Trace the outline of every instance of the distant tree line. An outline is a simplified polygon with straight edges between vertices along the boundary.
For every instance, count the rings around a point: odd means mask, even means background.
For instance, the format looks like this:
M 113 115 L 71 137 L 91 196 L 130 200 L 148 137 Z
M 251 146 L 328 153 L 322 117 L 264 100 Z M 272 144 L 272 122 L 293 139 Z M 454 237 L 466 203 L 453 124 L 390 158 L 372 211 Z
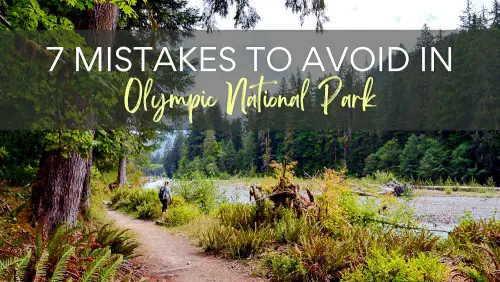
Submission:
M 274 120 L 280 118 L 264 111 L 258 115 L 250 111 L 244 118 L 228 119 L 219 106 L 203 110 L 197 110 L 194 115 L 194 125 L 188 132 L 178 132 L 174 144 L 165 150 L 163 164 L 167 175 L 187 175 L 195 171 L 203 171 L 209 176 L 252 175 L 269 173 L 271 161 L 298 161 L 296 171 L 299 176 L 312 175 L 326 167 L 331 168 L 347 167 L 349 175 L 362 176 L 378 171 L 390 171 L 402 178 L 435 181 L 448 178 L 458 182 L 500 183 L 500 131 L 365 131 L 353 130 L 349 126 L 341 130 L 294 130 L 293 125 L 286 125 L 286 119 L 300 120 L 301 112 L 294 117 L 286 116 L 283 130 L 255 130 L 251 125 L 257 119 Z M 423 46 L 454 46 L 454 74 L 431 75 L 421 72 L 419 63 L 400 73 L 370 73 L 377 79 L 376 93 L 383 93 L 395 99 L 403 99 L 412 95 L 427 95 L 428 104 L 406 103 L 412 107 L 404 109 L 395 107 L 387 108 L 385 119 L 394 119 L 416 115 L 432 118 L 436 114 L 441 119 L 449 118 L 464 119 L 480 119 L 496 118 L 499 102 L 498 98 L 500 59 L 497 52 L 500 41 L 500 22 L 498 1 L 494 1 L 492 9 L 473 12 L 469 1 L 461 19 L 461 31 L 450 35 L 431 32 L 428 26 L 424 25 L 415 50 L 411 52 L 410 60 L 419 59 L 419 48 Z M 363 80 L 349 65 L 338 72 L 344 83 L 343 91 L 347 93 L 359 93 L 364 86 Z M 277 94 L 298 93 L 305 77 L 298 70 L 288 78 L 281 80 Z M 312 115 L 321 110 L 322 91 L 313 91 L 306 98 L 307 112 Z M 449 109 L 449 99 L 462 99 L 464 106 L 475 105 L 474 116 L 460 116 L 462 109 Z M 482 47 L 481 55 L 471 51 L 478 46 Z M 488 32 L 488 37 L 484 39 L 484 31 Z M 467 99 L 476 99 L 469 103 Z

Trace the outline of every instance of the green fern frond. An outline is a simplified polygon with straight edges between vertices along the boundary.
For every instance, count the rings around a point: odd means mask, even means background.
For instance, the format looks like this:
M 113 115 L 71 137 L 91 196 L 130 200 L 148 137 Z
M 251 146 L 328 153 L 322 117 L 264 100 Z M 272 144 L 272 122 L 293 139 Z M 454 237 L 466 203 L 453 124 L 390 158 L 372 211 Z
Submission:
M 38 282 L 42 278 L 47 276 L 47 270 L 49 266 L 49 253 L 45 250 L 44 249 L 41 255 L 38 259 L 36 263 L 35 269 L 35 273 L 34 282 Z
M 39 260 L 43 253 L 44 249 L 43 245 L 44 241 L 44 238 L 43 225 L 39 223 L 37 223 L 36 226 L 36 260 Z
M 62 224 L 64 225 L 59 226 L 54 233 L 49 239 L 46 248 L 51 255 L 62 255 L 56 251 L 60 251 L 60 247 L 64 243 L 68 242 L 67 238 L 72 236 L 77 230 L 77 228 L 76 227 L 72 227 L 66 224 Z M 64 249 L 63 252 L 65 251 Z
M 0 260 L 0 275 L 3 275 L 8 269 L 10 267 L 18 263 L 19 258 L 15 257 L 11 257 L 4 260 Z
M 97 242 L 102 246 L 109 246 L 113 254 L 122 254 L 126 260 L 137 256 L 139 255 L 135 253 L 135 249 L 141 244 L 134 240 L 133 235 L 129 234 L 130 229 L 123 229 L 111 227 L 109 223 L 99 228 L 97 234 Z
M 18 260 L 16 272 L 16 281 L 20 281 L 19 282 L 23 280 L 25 273 L 25 271 L 30 261 L 31 257 L 31 249 L 28 249 L 26 253 L 23 257 Z
M 69 260 L 74 253 L 75 249 L 73 246 L 71 246 L 66 248 L 61 257 L 57 263 L 54 270 L 53 275 L 49 282 L 52 282 L 63 281 L 68 265 Z
M 82 282 L 85 282 L 90 281 L 91 278 L 95 276 L 99 275 L 99 271 L 105 264 L 108 261 L 111 256 L 111 251 L 108 247 L 104 249 L 100 249 L 96 251 L 96 259 L 89 265 L 87 269 L 84 273 L 82 277 Z
M 123 261 L 123 257 L 122 255 L 118 255 L 114 261 L 108 266 L 101 271 L 99 275 L 99 282 L 113 281 L 113 279 L 116 274 L 117 269 L 122 262 Z

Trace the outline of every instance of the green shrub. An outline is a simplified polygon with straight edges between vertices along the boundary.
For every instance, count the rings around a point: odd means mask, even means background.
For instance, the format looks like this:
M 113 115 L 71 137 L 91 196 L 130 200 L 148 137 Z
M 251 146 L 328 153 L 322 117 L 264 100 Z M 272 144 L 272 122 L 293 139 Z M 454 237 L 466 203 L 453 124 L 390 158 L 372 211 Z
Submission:
M 128 188 L 123 187 L 114 190 L 111 199 L 112 205 L 114 209 L 119 209 L 128 208 L 131 204 L 131 203 L 130 199 L 133 192 L 132 190 Z
M 168 226 L 179 226 L 184 225 L 188 223 L 201 215 L 201 211 L 196 205 L 192 204 L 186 204 L 174 206 L 168 209 L 166 218 L 166 222 Z
M 380 208 L 381 205 L 377 203 L 377 199 L 371 198 L 361 201 L 361 199 L 358 195 L 351 193 L 343 193 L 340 198 L 339 204 L 346 213 L 349 221 L 353 223 L 358 223 L 363 224 L 370 223 L 372 219 L 376 218 L 379 214 Z
M 136 214 L 138 218 L 145 219 L 155 219 L 160 217 L 161 213 L 161 204 L 158 198 L 156 190 L 144 189 L 133 189 L 125 187 L 120 187 L 122 188 L 115 189 L 111 198 L 112 206 L 115 209 L 123 210 L 126 212 L 130 212 Z
M 230 238 L 233 233 L 233 228 L 222 225 L 216 223 L 209 226 L 204 230 L 200 232 L 198 237 L 200 245 L 204 251 L 210 251 L 219 252 L 226 248 L 228 244 Z
M 349 266 L 351 249 L 353 248 L 351 244 L 354 241 L 348 241 L 336 240 L 328 236 L 321 235 L 319 236 L 312 236 L 310 237 L 302 236 L 300 242 L 302 246 L 302 252 L 296 251 L 295 257 L 301 255 L 303 260 L 304 266 L 307 271 L 307 280 L 312 281 L 323 281 L 338 280 L 340 277 L 340 272 Z
M 47 238 L 42 235 L 44 231 L 39 224 L 36 230 L 35 246 L 24 250 L 22 257 L 14 256 L 4 259 L 0 259 L 0 281 L 69 281 L 68 277 L 81 277 L 78 281 L 113 281 L 123 260 L 124 256 L 133 257 L 138 244 L 125 234 L 127 230 L 122 230 L 106 225 L 95 230 L 93 226 L 84 226 L 79 224 L 75 227 L 61 225 Z
M 303 265 L 300 257 L 295 256 L 291 256 L 287 254 L 283 254 L 274 256 L 268 259 L 266 263 L 270 269 L 271 275 L 271 281 L 303 281 L 306 275 L 306 271 Z
M 437 282 L 442 281 L 448 276 L 448 272 L 446 266 L 439 262 L 439 258 L 434 256 L 423 253 L 418 253 L 414 258 L 409 258 L 396 251 L 389 252 L 379 249 L 374 249 L 368 257 L 365 265 L 360 266 L 352 272 L 347 272 L 343 278 L 346 281 L 360 282 L 381 281 L 411 281 L 415 282 L 426 281 L 433 281 Z
M 217 203 L 223 199 L 224 195 L 217 185 L 211 180 L 206 177 L 200 173 L 194 173 L 192 179 L 184 179 L 173 185 L 172 190 L 173 193 L 185 199 L 187 203 L 192 203 L 196 204 L 201 208 L 203 212 L 207 213 L 212 210 L 216 207 Z
M 232 235 L 228 243 L 229 247 L 230 254 L 235 258 L 246 258 L 250 257 L 256 253 L 264 244 L 271 241 L 273 237 L 272 229 L 266 227 L 259 230 L 234 230 Z
M 8 166 L 3 168 L 3 173 L 2 178 L 7 179 L 10 184 L 23 186 L 34 182 L 35 179 L 36 167 L 31 166 L 27 165 L 25 166 Z
M 156 202 L 144 202 L 140 204 L 141 205 L 134 207 L 137 212 L 137 217 L 141 219 L 148 219 L 152 220 L 153 219 L 157 219 L 161 217 L 161 206 L 159 201 L 154 201 Z
M 460 263 L 463 267 L 462 271 L 474 281 L 496 281 L 500 279 L 500 273 L 496 270 L 500 264 L 500 221 L 492 219 L 483 219 L 475 221 L 470 219 L 462 219 L 461 223 L 451 232 L 444 243 L 445 247 L 449 252 L 449 256 Z M 470 217 L 470 213 L 463 216 Z
M 453 190 L 452 187 L 447 187 L 445 188 L 445 192 L 447 195 L 451 195 Z
M 388 182 L 394 179 L 396 179 L 396 177 L 392 172 L 388 171 L 381 171 L 377 170 L 373 175 L 373 177 L 377 183 L 383 184 Z
M 304 217 L 297 218 L 293 213 L 289 213 L 284 215 L 281 219 L 276 221 L 274 227 L 276 235 L 276 240 L 281 243 L 297 243 L 299 240 L 301 235 L 307 236 L 307 232 L 309 227 L 307 222 Z
M 227 203 L 222 203 L 216 211 L 216 216 L 220 223 L 224 225 L 239 229 L 245 229 L 243 230 L 254 229 L 256 222 L 256 205 L 245 204 Z

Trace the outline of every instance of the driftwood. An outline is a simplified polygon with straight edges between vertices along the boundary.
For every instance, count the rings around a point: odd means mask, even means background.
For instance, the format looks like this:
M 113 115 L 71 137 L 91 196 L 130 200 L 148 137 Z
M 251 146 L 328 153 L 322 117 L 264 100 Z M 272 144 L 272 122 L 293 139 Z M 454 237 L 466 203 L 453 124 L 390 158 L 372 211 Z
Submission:
M 397 197 L 399 197 L 411 194 L 412 190 L 412 187 L 406 184 L 402 184 L 398 182 L 399 181 L 393 179 L 385 184 L 382 185 L 382 192 L 378 193 L 380 194 L 392 194 Z
M 312 209 L 317 210 L 317 206 L 314 202 L 314 197 L 312 192 L 306 188 L 306 192 L 307 198 L 301 191 L 300 185 L 291 183 L 291 181 L 285 177 L 286 173 L 286 164 L 285 162 L 283 174 L 280 178 L 278 184 L 272 187 L 272 191 L 270 194 L 265 192 L 260 185 L 249 185 L 250 201 L 253 197 L 256 203 L 259 207 L 263 207 L 264 200 L 268 199 L 274 203 L 274 209 L 275 211 L 280 207 L 292 208 L 299 215 L 305 214 L 308 210 Z
M 411 194 L 413 187 L 407 184 L 402 184 L 395 180 L 392 180 L 382 185 L 381 184 L 382 190 L 376 193 L 372 193 L 361 189 L 359 185 L 351 185 L 351 192 L 357 194 L 361 196 L 374 197 L 382 195 L 393 195 L 397 197 L 405 196 Z M 372 186 L 380 186 L 378 185 L 369 185 Z M 357 188 L 357 190 L 354 189 Z

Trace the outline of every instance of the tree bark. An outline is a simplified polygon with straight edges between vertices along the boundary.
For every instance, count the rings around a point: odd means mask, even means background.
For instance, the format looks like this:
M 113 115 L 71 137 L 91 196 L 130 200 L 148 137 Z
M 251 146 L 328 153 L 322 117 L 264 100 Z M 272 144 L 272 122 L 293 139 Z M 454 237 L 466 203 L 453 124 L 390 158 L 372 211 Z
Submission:
M 32 188 L 32 194 L 31 203 L 35 219 L 43 224 L 45 230 L 51 232 L 59 225 L 63 223 L 76 224 L 78 212 L 82 209 L 87 212 L 90 202 L 90 181 L 92 162 L 91 151 L 88 159 L 82 157 L 76 152 L 71 152 L 67 158 L 64 158 L 59 150 L 51 150 L 43 153 L 36 175 L 34 184 Z M 95 30 L 115 30 L 117 24 L 119 13 L 119 7 L 109 2 L 95 4 L 91 15 L 84 20 L 88 23 L 88 29 Z M 109 47 L 113 43 L 114 37 L 112 33 L 95 37 L 96 42 L 106 43 Z M 85 25 L 76 25 L 85 28 Z
M 122 186 L 126 185 L 127 180 L 126 169 L 127 161 L 126 156 L 123 151 L 122 154 L 119 160 L 119 167 L 117 179 L 118 187 L 122 187 Z
M 91 147 L 87 161 L 85 180 L 84 181 L 81 195 L 80 204 L 80 212 L 85 215 L 88 214 L 90 205 L 91 186 L 92 166 L 92 159 L 93 147 Z
M 51 232 L 59 225 L 63 223 L 76 224 L 82 191 L 83 185 L 87 170 L 88 162 L 86 158 L 82 158 L 78 153 L 73 152 L 66 158 L 62 156 L 59 150 L 43 152 L 39 167 L 37 171 L 34 184 L 32 188 L 32 197 L 31 202 L 34 216 L 37 220 L 41 220 L 45 230 Z
M 94 9 L 89 21 L 89 29 L 94 30 L 116 30 L 117 23 L 119 14 L 119 8 L 114 4 L 108 1 L 108 2 L 94 4 Z

